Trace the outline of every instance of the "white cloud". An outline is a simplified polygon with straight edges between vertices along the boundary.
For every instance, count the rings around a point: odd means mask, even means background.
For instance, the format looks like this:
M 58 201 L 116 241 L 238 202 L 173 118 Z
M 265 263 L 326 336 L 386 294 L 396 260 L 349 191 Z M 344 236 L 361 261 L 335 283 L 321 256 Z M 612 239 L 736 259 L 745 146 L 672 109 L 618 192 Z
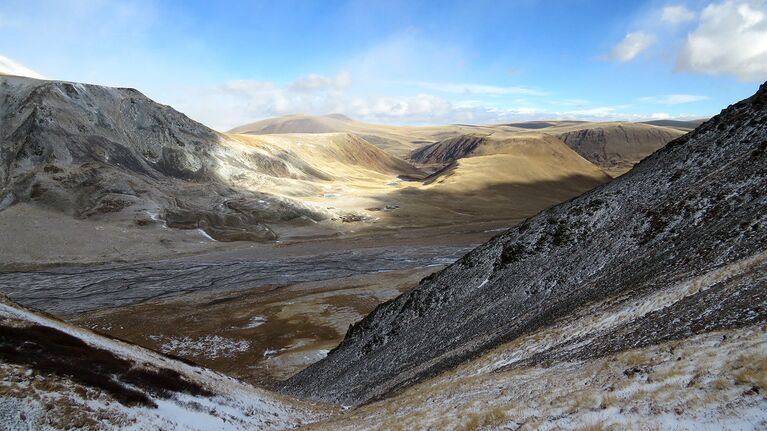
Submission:
M 642 52 L 656 42 L 656 36 L 639 31 L 637 32 L 632 32 L 627 34 L 622 41 L 617 44 L 610 52 L 609 57 L 611 59 L 623 62 L 631 60 L 635 58 Z
M 37 72 L 7 57 L 0 55 L 0 74 L 23 76 L 39 79 L 45 79 L 45 77 Z
M 189 115 L 219 130 L 227 130 L 246 123 L 269 117 L 300 113 L 315 115 L 342 113 L 355 119 L 377 123 L 406 124 L 441 124 L 458 123 L 481 124 L 502 123 L 540 119 L 559 119 L 597 121 L 638 121 L 671 117 L 666 114 L 631 114 L 632 105 L 603 106 L 577 110 L 576 101 L 562 109 L 548 110 L 537 107 L 522 99 L 504 101 L 512 106 L 499 107 L 482 100 L 469 99 L 457 101 L 426 93 L 396 96 L 375 94 L 363 95 L 354 93 L 348 88 L 338 88 L 336 77 L 312 75 L 311 82 L 326 84 L 311 87 L 312 91 L 307 91 L 298 83 L 307 81 L 308 77 L 302 77 L 293 82 L 283 86 L 267 81 L 241 80 L 188 92 L 185 99 L 176 101 L 172 104 Z M 668 100 L 680 100 L 680 95 L 671 95 Z
M 665 23 L 672 25 L 676 25 L 691 21 L 695 19 L 696 15 L 695 13 L 684 6 L 679 5 L 664 6 L 661 11 L 661 20 Z
M 685 94 L 668 94 L 670 95 L 652 96 L 643 97 L 639 99 L 641 102 L 645 102 L 658 104 L 669 105 L 675 105 L 696 102 L 708 99 L 708 96 Z
M 732 75 L 743 81 L 759 81 L 767 79 L 767 3 L 762 0 L 728 1 L 716 4 L 711 4 L 702 11 L 698 27 L 688 35 L 677 59 L 677 70 L 716 75 Z

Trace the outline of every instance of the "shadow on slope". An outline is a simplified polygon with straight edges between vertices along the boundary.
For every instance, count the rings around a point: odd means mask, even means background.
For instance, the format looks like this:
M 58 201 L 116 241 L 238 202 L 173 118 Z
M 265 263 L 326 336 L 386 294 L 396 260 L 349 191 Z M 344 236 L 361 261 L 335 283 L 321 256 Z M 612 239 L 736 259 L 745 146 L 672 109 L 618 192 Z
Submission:
M 165 399 L 177 391 L 195 395 L 212 396 L 213 394 L 197 383 L 186 380 L 176 371 L 165 368 L 147 368 L 118 357 L 112 352 L 91 346 L 79 339 L 54 328 L 38 325 L 33 325 L 24 327 L 0 325 L 0 361 L 27 367 L 42 375 L 52 373 L 62 377 L 67 377 L 78 383 L 103 390 L 126 406 L 140 406 L 156 407 L 155 403 L 147 396 L 145 392 Z

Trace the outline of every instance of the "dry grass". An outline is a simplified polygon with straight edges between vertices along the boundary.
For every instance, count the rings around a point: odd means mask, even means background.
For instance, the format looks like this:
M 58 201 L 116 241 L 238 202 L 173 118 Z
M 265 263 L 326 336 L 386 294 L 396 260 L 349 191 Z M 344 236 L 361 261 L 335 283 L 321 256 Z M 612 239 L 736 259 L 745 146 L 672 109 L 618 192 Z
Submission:
M 750 355 L 743 355 L 736 361 L 737 367 L 733 374 L 736 382 L 739 384 L 756 386 L 761 391 L 767 391 L 767 356 L 761 355 L 754 354 Z
M 576 428 L 579 431 L 604 431 L 608 429 L 608 428 L 604 423 L 600 422 L 596 422 L 594 423 L 588 424 L 584 426 Z

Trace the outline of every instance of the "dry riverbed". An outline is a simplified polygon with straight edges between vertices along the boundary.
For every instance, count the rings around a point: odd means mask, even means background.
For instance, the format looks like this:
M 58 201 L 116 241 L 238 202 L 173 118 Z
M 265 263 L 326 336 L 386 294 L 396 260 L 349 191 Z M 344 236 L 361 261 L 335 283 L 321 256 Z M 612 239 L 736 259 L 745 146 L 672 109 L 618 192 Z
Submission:
M 442 267 L 432 267 L 366 274 L 339 279 L 298 283 L 286 286 L 264 286 L 250 290 L 193 293 L 176 298 L 81 314 L 72 318 L 73 322 L 106 334 L 166 353 L 172 354 L 261 386 L 286 378 L 323 357 L 341 341 L 349 325 L 359 320 L 378 305 L 417 285 L 417 281 Z

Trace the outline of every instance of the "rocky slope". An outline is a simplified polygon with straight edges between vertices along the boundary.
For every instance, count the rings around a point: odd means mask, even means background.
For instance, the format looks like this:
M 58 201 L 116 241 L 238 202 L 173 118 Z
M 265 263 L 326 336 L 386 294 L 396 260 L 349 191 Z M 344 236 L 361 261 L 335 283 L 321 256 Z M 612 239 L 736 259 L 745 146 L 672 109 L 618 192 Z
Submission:
M 267 240 L 276 238 L 268 224 L 293 220 L 311 219 L 318 220 L 328 216 L 322 211 L 257 190 L 237 189 L 233 187 L 233 180 L 244 175 L 275 175 L 291 161 L 249 150 L 167 106 L 157 104 L 134 89 L 119 89 L 73 83 L 2 76 L 0 84 L 0 211 L 16 203 L 31 203 L 81 218 L 128 219 L 141 226 L 162 223 L 167 226 L 185 229 L 201 229 L 216 240 Z
M 355 405 L 384 397 L 466 362 L 504 343 L 523 340 L 526 335 L 552 327 L 551 339 L 529 340 L 533 350 L 515 359 L 516 349 L 507 350 L 505 364 L 515 368 L 555 361 L 577 361 L 721 329 L 742 327 L 767 320 L 767 269 L 763 255 L 767 238 L 767 83 L 752 97 L 731 106 L 695 130 L 646 158 L 627 174 L 592 191 L 543 212 L 481 246 L 450 267 L 423 280 L 417 288 L 381 306 L 348 330 L 345 340 L 324 359 L 283 383 L 283 391 L 300 396 Z M 570 319 L 585 319 L 578 331 L 557 325 Z

